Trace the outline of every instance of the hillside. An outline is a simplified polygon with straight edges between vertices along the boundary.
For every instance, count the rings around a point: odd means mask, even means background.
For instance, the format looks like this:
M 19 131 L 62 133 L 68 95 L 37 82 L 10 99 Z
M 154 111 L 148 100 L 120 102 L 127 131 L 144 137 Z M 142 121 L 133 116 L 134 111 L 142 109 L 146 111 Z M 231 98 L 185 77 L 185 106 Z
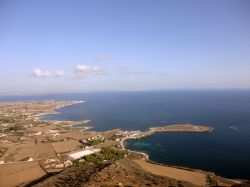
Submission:
M 90 166 L 87 167 L 75 166 L 68 168 L 62 172 L 43 181 L 33 186 L 38 187 L 42 187 L 47 186 L 45 187 L 60 186 L 83 186 L 81 187 L 90 186 L 128 186 L 188 186 L 196 186 L 190 183 L 175 180 L 167 177 L 159 176 L 150 173 L 145 171 L 138 165 L 131 160 L 126 158 L 113 162 L 109 163 Z

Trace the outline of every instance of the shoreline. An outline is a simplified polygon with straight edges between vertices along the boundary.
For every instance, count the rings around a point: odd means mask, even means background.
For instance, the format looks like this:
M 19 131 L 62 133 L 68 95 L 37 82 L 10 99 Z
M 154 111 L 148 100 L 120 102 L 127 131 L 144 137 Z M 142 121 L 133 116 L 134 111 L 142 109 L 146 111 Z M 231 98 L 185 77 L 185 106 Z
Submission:
M 138 139 L 146 137 L 151 135 L 155 133 L 163 132 L 167 133 L 168 132 L 187 132 L 202 133 L 206 132 L 211 133 L 214 129 L 211 127 L 194 125 L 190 124 L 176 124 L 172 125 L 168 125 L 164 127 L 153 127 L 148 129 L 150 130 L 142 132 L 135 136 L 123 138 L 120 142 L 120 145 L 122 149 L 130 152 L 139 154 L 143 156 L 143 158 L 137 160 L 141 160 L 139 165 L 149 172 L 153 172 L 158 173 L 158 169 L 169 170 L 174 170 L 186 172 L 192 172 L 198 174 L 202 174 L 206 175 L 211 178 L 215 178 L 220 179 L 226 183 L 228 184 L 231 183 L 241 183 L 246 179 L 234 179 L 222 177 L 217 175 L 212 171 L 206 171 L 201 169 L 195 168 L 190 168 L 182 166 L 160 163 L 150 160 L 150 156 L 149 154 L 142 151 L 135 151 L 127 149 L 126 149 L 125 145 L 125 141 L 131 139 Z M 146 165 L 152 165 L 148 169 L 144 167 Z M 149 169 L 153 167 L 158 168 L 157 170 L 155 170 Z M 190 128 L 188 129 L 183 129 L 181 128 L 185 126 Z M 177 127 L 182 127 L 178 129 L 173 129 Z M 197 128 L 197 127 L 201 127 L 202 128 Z M 138 164 L 136 160 L 135 162 Z M 164 172 L 163 175 L 165 175 Z
M 158 163 L 151 160 L 149 159 L 150 155 L 144 152 L 140 151 L 135 151 L 126 149 L 125 144 L 124 142 L 129 139 L 138 139 L 149 136 L 155 133 L 162 132 L 212 132 L 213 128 L 205 126 L 196 125 L 190 124 L 172 124 L 174 125 L 169 125 L 161 127 L 151 127 L 146 131 L 139 132 L 139 133 L 134 136 L 128 137 L 121 139 L 120 144 L 122 150 L 126 150 L 130 152 L 142 155 L 144 157 L 140 160 L 144 160 L 146 162 L 156 165 L 160 165 L 164 167 L 169 167 L 182 170 L 189 170 L 195 172 L 204 172 L 208 173 L 208 172 L 201 170 L 191 168 L 187 168 L 179 166 L 170 165 L 166 165 L 162 163 Z M 71 101 L 71 103 L 58 106 L 53 109 L 49 112 L 36 115 L 41 121 L 47 121 L 56 123 L 59 122 L 65 122 L 74 123 L 70 125 L 72 126 L 70 127 L 84 123 L 84 124 L 90 122 L 91 120 L 76 121 L 72 121 L 68 120 L 67 121 L 55 120 L 42 120 L 40 117 L 44 115 L 53 114 L 60 114 L 60 112 L 56 112 L 56 109 L 57 110 L 64 107 L 73 105 L 86 102 L 87 101 Z M 86 127 L 86 131 L 94 127 Z M 214 176 L 215 174 L 211 172 Z
M 47 112 L 41 113 L 40 113 L 34 116 L 36 120 L 43 121 L 60 121 L 58 120 L 42 120 L 41 117 L 45 115 L 47 115 L 60 114 L 60 112 L 55 111 L 61 108 L 74 105 L 87 102 L 88 101 L 67 101 L 70 103 L 66 103 L 62 105 L 58 106 L 54 107 L 56 108 L 50 109 L 52 110 Z
M 47 122 L 58 123 L 63 122 L 70 123 L 68 124 L 72 127 L 79 125 L 84 124 L 84 125 L 92 121 L 90 120 L 82 120 L 78 121 L 66 120 L 47 120 L 41 119 L 42 116 L 49 115 L 59 114 L 61 113 L 55 110 L 58 110 L 65 107 L 74 105 L 88 102 L 86 101 L 69 101 L 69 103 L 66 103 L 62 105 L 58 106 L 57 106 L 50 111 L 43 113 L 38 114 L 34 116 L 35 118 L 35 120 Z M 74 127 L 77 128 L 82 128 L 86 130 L 94 128 L 90 126 L 88 127 Z
M 156 164 L 156 162 L 153 161 L 149 159 L 150 155 L 142 151 L 135 151 L 127 149 L 126 149 L 125 145 L 125 141 L 131 139 L 139 139 L 152 135 L 156 133 L 163 132 L 189 132 L 202 133 L 206 132 L 210 133 L 214 130 L 212 127 L 196 125 L 188 124 L 172 124 L 174 125 L 169 125 L 161 127 L 150 127 L 148 131 L 144 131 L 134 135 L 135 136 L 126 137 L 122 139 L 121 138 L 120 145 L 122 150 L 126 150 L 130 152 L 135 153 L 142 155 L 143 155 L 145 161 Z M 167 166 L 170 167 L 183 169 L 185 168 L 186 169 L 198 171 L 198 169 L 187 168 L 179 166 L 169 165 Z M 159 165 L 166 165 L 162 163 L 161 163 L 157 163 Z M 204 170 L 199 170 L 202 171 Z
M 162 163 L 158 163 L 151 160 L 149 159 L 150 155 L 144 152 L 140 151 L 135 151 L 126 149 L 125 144 L 124 142 L 129 139 L 138 139 L 146 137 L 155 134 L 153 133 L 164 132 L 184 132 L 207 133 L 211 133 L 214 129 L 211 127 L 199 125 L 187 124 L 169 124 L 169 125 L 158 127 L 151 127 L 146 131 L 142 131 L 135 135 L 136 136 L 126 137 L 122 139 L 121 138 L 120 145 L 122 150 L 126 150 L 130 152 L 139 154 L 143 156 L 142 160 L 149 163 L 165 167 L 169 167 L 182 170 L 187 170 L 195 172 L 207 173 L 208 174 L 209 173 L 217 177 L 219 177 L 223 179 L 236 182 L 240 182 L 240 180 L 245 180 L 243 179 L 229 179 L 225 178 L 215 175 L 215 173 L 208 171 L 204 171 L 200 169 L 189 168 L 181 166 L 171 165 L 167 165 Z M 90 126 L 86 127 L 73 127 L 73 126 L 81 124 L 86 124 L 90 122 L 92 120 L 75 121 L 67 120 L 60 121 L 62 120 L 44 120 L 40 119 L 40 117 L 44 115 L 55 114 L 60 114 L 60 112 L 55 111 L 61 108 L 73 105 L 88 102 L 86 101 L 69 101 L 70 103 L 58 106 L 51 110 L 50 112 L 42 113 L 34 116 L 39 118 L 38 119 L 38 120 L 42 121 L 55 122 L 53 123 L 62 122 L 66 122 L 73 123 L 70 126 L 77 129 L 77 128 L 87 130 L 94 128 Z M 102 131 L 105 132 L 107 131 Z
M 146 131 L 142 131 L 135 135 L 136 136 L 126 137 L 122 139 L 121 138 L 120 145 L 122 150 L 126 150 L 130 152 L 142 155 L 144 157 L 140 160 L 146 161 L 145 162 L 164 167 L 168 167 L 181 170 L 194 172 L 201 173 L 211 174 L 213 176 L 219 177 L 223 179 L 236 182 L 241 182 L 237 179 L 229 179 L 218 176 L 214 173 L 209 171 L 204 171 L 200 169 L 190 168 L 185 167 L 181 166 L 171 165 L 167 165 L 162 163 L 158 163 L 151 160 L 149 159 L 150 155 L 144 152 L 140 151 L 135 151 L 126 149 L 125 145 L 125 141 L 129 139 L 138 139 L 146 137 L 155 134 L 153 133 L 164 132 L 184 132 L 207 133 L 211 133 L 214 129 L 211 127 L 199 125 L 187 124 L 168 124 L 170 125 L 159 127 L 151 127 Z M 55 107 L 51 112 L 44 113 L 37 115 L 40 117 L 44 115 L 51 114 L 60 114 L 60 112 L 58 112 L 54 111 L 64 107 L 73 105 L 86 102 L 87 101 L 71 101 L 71 103 Z M 58 122 L 65 122 L 74 123 L 70 126 L 74 128 L 73 126 L 81 124 L 85 124 L 91 121 L 91 120 L 78 121 L 74 121 L 66 120 L 68 121 L 54 120 L 43 120 L 39 118 L 39 120 L 53 122 L 57 123 Z M 83 130 L 88 130 L 94 128 L 92 127 L 87 127 Z M 85 128 L 83 127 L 75 127 L 78 128 Z
M 128 140 L 129 139 L 138 139 L 152 135 L 155 133 L 160 132 L 189 132 L 202 133 L 207 132 L 211 133 L 214 129 L 211 127 L 198 125 L 186 124 L 172 124 L 160 127 L 150 127 L 148 131 L 143 131 L 139 133 L 132 136 L 126 137 L 122 139 L 120 143 L 123 150 L 124 149 L 125 151 L 124 141 Z

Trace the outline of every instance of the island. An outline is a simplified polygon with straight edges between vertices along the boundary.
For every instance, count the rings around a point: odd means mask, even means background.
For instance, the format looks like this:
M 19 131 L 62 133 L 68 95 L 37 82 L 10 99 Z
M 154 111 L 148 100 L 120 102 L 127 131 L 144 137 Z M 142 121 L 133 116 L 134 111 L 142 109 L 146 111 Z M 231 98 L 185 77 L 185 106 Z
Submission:
M 123 143 L 126 139 L 133 138 L 141 138 L 159 132 L 185 132 L 210 133 L 214 130 L 207 126 L 188 124 L 176 124 L 149 128 L 148 131 L 131 131 L 116 129 L 101 132 L 93 131 L 89 125 L 90 119 L 79 121 L 70 121 L 42 120 L 41 116 L 45 114 L 53 114 L 57 113 L 59 108 L 72 105 L 83 103 L 83 101 L 61 101 L 51 100 L 47 101 L 15 102 L 0 102 L 0 187 L 11 186 L 68 186 L 72 185 L 79 186 L 83 185 L 88 186 L 100 186 L 100 184 L 108 186 L 192 186 L 200 185 L 207 186 L 223 185 L 224 186 L 231 186 L 235 184 L 248 182 L 243 180 L 231 180 L 220 177 L 210 172 L 174 166 L 168 166 L 153 162 L 149 160 L 146 154 L 126 150 Z M 74 128 L 80 124 L 82 128 Z

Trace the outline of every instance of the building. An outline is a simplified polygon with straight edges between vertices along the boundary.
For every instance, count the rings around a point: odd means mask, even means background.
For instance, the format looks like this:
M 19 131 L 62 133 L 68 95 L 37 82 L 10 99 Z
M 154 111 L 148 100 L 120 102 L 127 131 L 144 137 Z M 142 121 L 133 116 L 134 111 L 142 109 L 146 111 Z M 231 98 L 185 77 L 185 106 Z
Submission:
M 74 160 L 79 159 L 85 156 L 93 154 L 101 151 L 101 149 L 97 149 L 89 148 L 88 149 L 80 150 L 69 153 L 68 156 L 71 160 Z

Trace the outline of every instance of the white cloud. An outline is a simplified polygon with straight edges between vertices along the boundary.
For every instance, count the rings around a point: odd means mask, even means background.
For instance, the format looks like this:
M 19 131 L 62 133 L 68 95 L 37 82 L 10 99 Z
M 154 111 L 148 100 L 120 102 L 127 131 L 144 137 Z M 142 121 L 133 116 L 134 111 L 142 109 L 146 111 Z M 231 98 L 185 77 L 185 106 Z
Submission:
M 96 61 L 100 61 L 98 62 L 104 61 L 108 61 L 112 59 L 112 57 L 104 55 L 100 55 L 96 56 Z
M 80 79 L 84 78 L 87 74 L 101 74 L 105 73 L 104 69 L 100 67 L 94 66 L 84 65 L 80 65 L 80 64 L 75 66 L 75 73 L 70 75 L 67 77 L 65 78 L 74 79 Z M 59 69 L 52 73 L 48 70 L 43 70 L 39 68 L 35 68 L 33 71 L 32 76 L 35 77 L 39 78 L 52 77 L 65 77 L 66 75 L 65 70 L 63 69 Z
M 58 70 L 57 69 L 56 73 L 55 73 L 57 77 L 61 77 L 65 76 L 65 71 L 62 69 Z
M 52 76 L 50 72 L 47 70 L 42 70 L 39 68 L 35 68 L 33 71 L 33 76 L 36 77 L 51 77 Z
M 103 68 L 99 67 L 92 66 L 82 65 L 76 65 L 75 68 L 75 72 L 78 74 L 88 74 L 92 73 L 96 74 L 100 74 L 104 72 Z

